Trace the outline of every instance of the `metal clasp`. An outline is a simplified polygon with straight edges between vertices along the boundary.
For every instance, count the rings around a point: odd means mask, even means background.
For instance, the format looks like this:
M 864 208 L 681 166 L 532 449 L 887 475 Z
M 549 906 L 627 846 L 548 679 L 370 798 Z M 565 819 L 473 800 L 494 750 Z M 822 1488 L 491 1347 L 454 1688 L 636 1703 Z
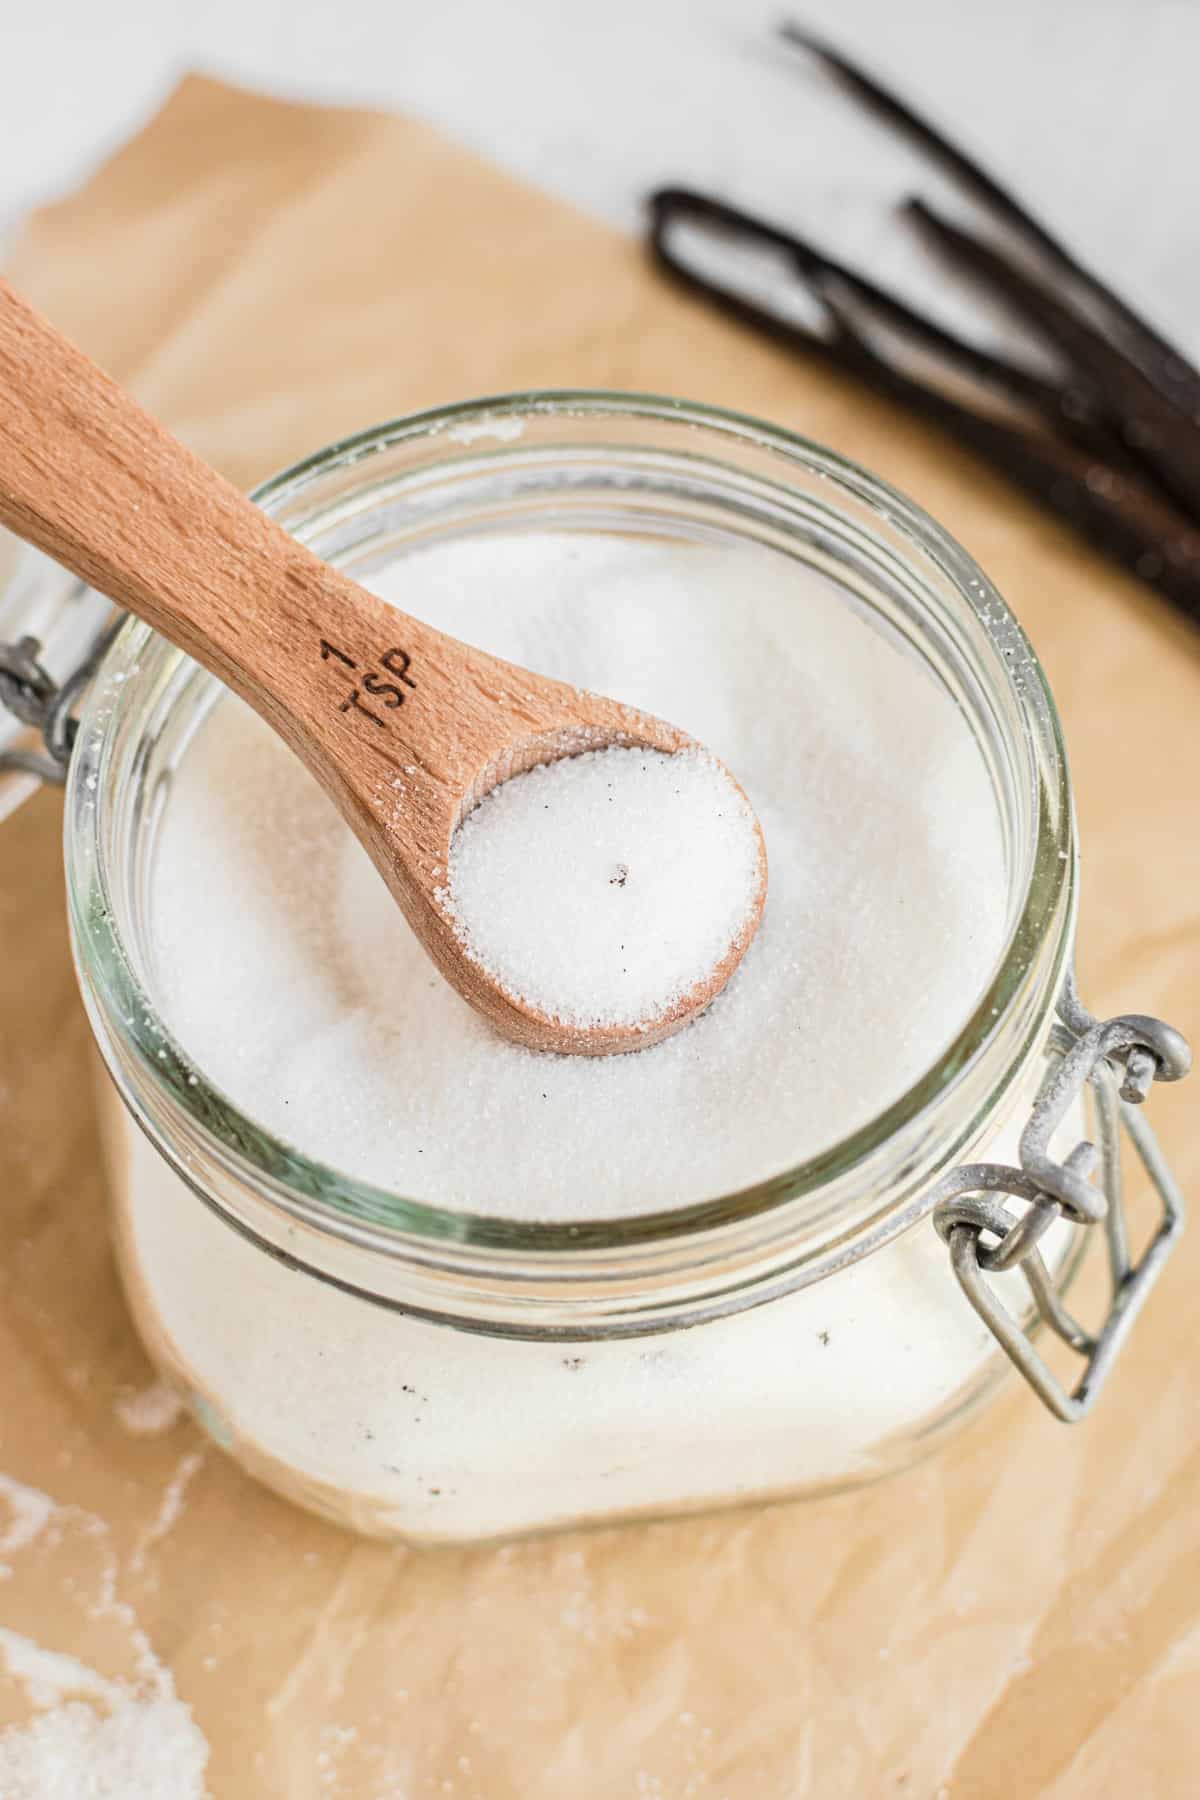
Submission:
M 1138 1014 L 1098 1022 L 1081 1006 L 1070 978 L 1059 1006 L 1060 1020 L 1050 1044 L 1059 1057 L 1042 1085 L 1019 1144 L 1020 1168 L 984 1163 L 959 1166 L 936 1183 L 933 1221 L 949 1249 L 954 1272 L 968 1300 L 1047 1407 L 1063 1422 L 1076 1422 L 1090 1410 L 1138 1313 L 1181 1232 L 1185 1212 L 1179 1189 L 1139 1109 L 1155 1080 L 1174 1081 L 1189 1073 L 1192 1055 L 1182 1035 L 1161 1021 Z M 1087 1332 L 1066 1309 L 1037 1246 L 1042 1235 L 1062 1216 L 1086 1227 L 1103 1224 L 1111 1289 L 1108 1313 L 1096 1334 Z M 1087 1360 L 1077 1387 L 1068 1394 L 986 1278 L 986 1274 L 1016 1267 L 1024 1274 L 1042 1322 Z M 1125 1129 L 1161 1203 L 1161 1217 L 1153 1237 L 1136 1265 L 1130 1261 L 1122 1194 L 1119 1137 Z M 1061 1163 L 1049 1156 L 1050 1138 L 1088 1084 L 1094 1093 L 1100 1146 L 1082 1140 Z M 1000 1195 L 1027 1202 L 1024 1211 L 1014 1211 Z M 1100 1184 L 1089 1179 L 1099 1163 Z
M 32 775 L 47 784 L 63 784 L 77 729 L 74 708 L 125 620 L 120 614 L 98 635 L 85 658 L 61 684 L 55 683 L 40 661 L 41 645 L 33 636 L 24 636 L 15 643 L 0 646 L 0 704 L 24 724 L 40 732 L 44 747 L 41 751 L 18 746 L 0 750 L 0 773 L 14 771 Z

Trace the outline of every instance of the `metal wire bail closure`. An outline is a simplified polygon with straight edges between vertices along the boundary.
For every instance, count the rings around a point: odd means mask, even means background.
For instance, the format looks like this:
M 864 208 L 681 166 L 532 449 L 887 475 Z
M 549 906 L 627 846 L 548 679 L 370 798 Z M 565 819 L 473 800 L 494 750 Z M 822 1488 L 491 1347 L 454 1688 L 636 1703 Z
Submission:
M 950 1252 L 952 1267 L 968 1300 L 1049 1410 L 1063 1422 L 1075 1423 L 1091 1409 L 1138 1313 L 1182 1230 L 1185 1212 L 1180 1192 L 1139 1109 L 1155 1080 L 1174 1081 L 1188 1074 L 1192 1059 L 1185 1038 L 1160 1020 L 1141 1015 L 1124 1015 L 1099 1023 L 1080 1005 L 1070 976 L 1059 1004 L 1060 1020 L 1050 1046 L 1057 1058 L 1039 1092 L 1019 1145 L 1020 1168 L 988 1163 L 960 1165 L 936 1183 L 933 1221 Z M 1047 1229 L 1063 1216 L 1083 1226 L 1103 1224 L 1111 1289 L 1107 1316 L 1093 1336 L 1064 1307 L 1037 1245 Z M 1087 1360 L 1077 1387 L 1068 1394 L 987 1280 L 987 1273 L 1019 1267 L 1027 1280 L 1040 1320 Z M 1136 1264 L 1130 1262 L 1121 1187 L 1120 1131 L 1125 1128 L 1162 1206 L 1155 1235 Z M 1100 1147 L 1082 1140 L 1061 1163 L 1049 1156 L 1049 1141 L 1084 1088 L 1090 1084 L 1095 1100 Z M 1014 1211 L 999 1195 L 1026 1202 L 1024 1211 Z M 1100 1182 L 1090 1179 L 1099 1164 Z
M 63 785 L 76 731 L 75 707 L 123 623 L 124 615 L 119 615 L 99 634 L 83 662 L 73 669 L 63 682 L 57 685 L 40 661 L 42 646 L 36 638 L 27 636 L 12 644 L 0 644 L 0 708 L 6 709 L 25 725 L 41 733 L 44 751 L 17 747 L 0 750 L 0 772 L 18 772 L 31 775 L 50 785 Z

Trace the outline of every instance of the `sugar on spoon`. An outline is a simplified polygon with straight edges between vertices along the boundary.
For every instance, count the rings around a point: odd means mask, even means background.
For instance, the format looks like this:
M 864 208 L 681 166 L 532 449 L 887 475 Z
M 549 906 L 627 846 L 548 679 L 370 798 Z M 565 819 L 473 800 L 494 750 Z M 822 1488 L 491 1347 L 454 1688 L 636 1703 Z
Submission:
M 0 522 L 147 623 L 211 671 L 265 719 L 319 780 L 366 849 L 441 975 L 504 1035 L 535 1050 L 598 1055 L 644 1048 L 670 1035 L 703 1010 L 724 987 L 757 929 L 766 890 L 766 857 L 757 820 L 732 776 L 675 726 L 612 700 L 536 674 L 458 641 L 393 607 L 320 560 L 178 441 L 8 286 L 0 280 Z M 479 955 L 446 879 L 455 832 L 492 790 L 540 765 L 620 745 L 694 763 L 720 774 L 749 846 L 745 906 L 706 964 L 643 1006 L 642 1016 L 564 1006 Z M 669 942 L 673 920 L 663 919 L 654 943 Z M 527 896 L 531 919 L 538 918 L 538 894 Z

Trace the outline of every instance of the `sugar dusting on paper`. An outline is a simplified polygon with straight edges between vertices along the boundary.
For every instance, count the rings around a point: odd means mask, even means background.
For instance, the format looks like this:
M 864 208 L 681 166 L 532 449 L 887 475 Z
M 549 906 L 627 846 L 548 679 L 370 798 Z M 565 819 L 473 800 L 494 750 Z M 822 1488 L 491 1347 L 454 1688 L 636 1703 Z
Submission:
M 188 1486 L 203 1465 L 205 1459 L 203 1451 L 192 1451 L 182 1457 L 173 1475 L 164 1490 L 157 1514 L 140 1536 L 130 1559 L 129 1567 L 133 1573 L 140 1573 L 145 1569 L 148 1554 L 172 1529 L 181 1515 Z
M 135 1435 L 156 1435 L 171 1429 L 184 1413 L 183 1403 L 177 1392 L 166 1382 L 157 1380 L 145 1387 L 121 1396 L 116 1403 L 115 1409 L 119 1421 L 125 1430 Z
M 3 1523 L 0 1529 L 0 1557 L 5 1557 L 24 1548 L 38 1536 L 49 1522 L 55 1510 L 53 1502 L 44 1494 L 0 1474 L 0 1499 L 4 1504 L 4 1511 L 0 1513 Z
M 34 1597 L 51 1584 L 70 1591 L 77 1584 L 70 1571 L 82 1559 L 98 1565 L 97 1600 L 87 1608 L 88 1643 L 94 1638 L 117 1668 L 112 1671 L 41 1642 L 6 1621 L 17 1614 L 13 1563 L 5 1563 L 6 1585 L 0 1587 L 0 1696 L 6 1718 L 17 1705 L 20 1716 L 0 1732 L 0 1796 L 7 1800 L 206 1800 L 207 1743 L 130 1608 L 116 1597 L 117 1563 L 102 1519 L 0 1475 L 0 1543 L 7 1557 L 37 1557 L 29 1588 Z

